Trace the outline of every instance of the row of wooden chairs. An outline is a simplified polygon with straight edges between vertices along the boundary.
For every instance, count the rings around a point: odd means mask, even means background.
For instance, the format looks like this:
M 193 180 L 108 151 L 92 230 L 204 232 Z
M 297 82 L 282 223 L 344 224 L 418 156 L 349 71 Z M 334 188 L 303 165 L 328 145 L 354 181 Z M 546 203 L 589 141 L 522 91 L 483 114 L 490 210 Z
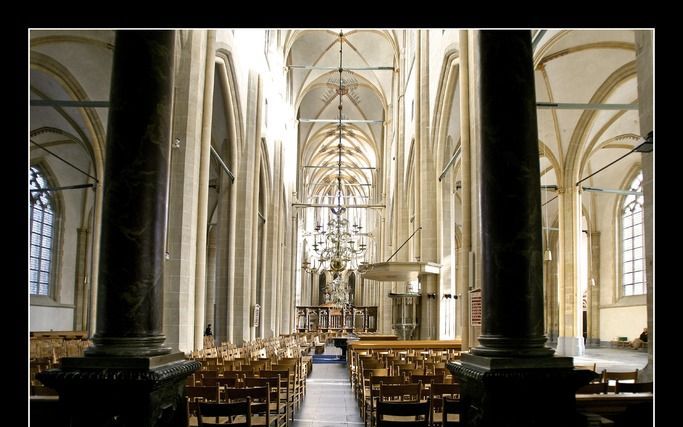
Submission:
M 625 393 L 653 393 L 653 382 L 643 382 L 639 383 L 629 382 L 621 382 L 617 379 L 614 386 L 612 386 L 607 382 L 590 383 L 579 388 L 576 393 L 579 394 L 606 394 L 612 392 L 616 394 Z
M 380 401 L 377 405 L 377 427 L 424 427 L 436 425 L 437 421 L 433 416 L 433 412 L 430 409 L 430 402 L 404 402 Z M 438 421 L 439 424 L 444 427 L 455 427 L 461 425 L 461 420 L 462 406 L 460 400 L 446 397 L 443 401 L 441 416 Z
M 256 415 L 259 425 L 279 427 L 287 426 L 294 413 L 294 404 L 289 397 L 289 393 L 278 377 L 268 378 L 247 378 L 244 387 L 220 387 L 192 386 L 186 387 L 187 409 L 188 421 L 196 415 L 199 425 L 210 425 L 210 421 L 202 419 L 207 416 L 224 416 L 217 413 L 222 409 L 216 405 L 224 403 L 233 403 L 250 399 L 250 419 Z M 202 412 L 202 406 L 207 402 L 215 405 L 209 407 L 210 412 Z M 226 422 L 216 418 L 215 423 L 217 424 Z
M 364 355 L 358 355 L 356 366 L 350 371 L 352 387 L 357 398 L 360 399 L 363 388 L 367 386 L 368 375 L 403 375 L 407 380 L 414 376 L 434 376 L 441 377 L 438 382 L 453 382 L 452 376 L 445 366 L 445 362 L 441 361 L 428 361 L 431 360 L 439 360 L 438 358 L 443 357 L 442 353 L 425 358 L 421 354 L 412 359 L 408 357 L 404 359 L 389 357 L 385 357 L 389 354 L 379 353 L 375 353 L 375 355 L 370 354 Z
M 380 419 L 378 405 L 382 402 L 428 402 L 429 412 L 426 418 L 429 425 L 435 426 L 440 425 L 443 411 L 443 402 L 445 398 L 449 398 L 459 400 L 460 394 L 460 385 L 439 383 L 425 384 L 419 381 L 416 383 L 403 383 L 396 377 L 389 377 L 387 381 L 380 381 L 376 387 L 374 383 L 370 389 L 370 393 L 364 403 L 363 410 L 364 425 L 372 427 L 378 425 L 378 420 Z

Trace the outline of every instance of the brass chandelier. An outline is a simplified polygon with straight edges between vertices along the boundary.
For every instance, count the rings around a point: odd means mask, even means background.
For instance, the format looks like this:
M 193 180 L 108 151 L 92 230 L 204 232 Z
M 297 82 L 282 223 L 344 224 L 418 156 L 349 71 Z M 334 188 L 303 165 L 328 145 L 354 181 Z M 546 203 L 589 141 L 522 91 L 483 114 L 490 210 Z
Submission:
M 350 93 L 351 86 L 356 85 L 355 80 L 343 76 L 343 32 L 340 32 L 339 37 L 340 44 L 339 55 L 339 74 L 338 85 L 336 92 L 339 98 L 338 109 L 338 116 L 337 173 L 336 177 L 337 187 L 335 196 L 336 200 L 336 206 L 330 208 L 331 215 L 326 228 L 319 224 L 315 226 L 314 232 L 310 234 L 314 237 L 313 250 L 319 261 L 319 267 L 324 267 L 334 273 L 340 273 L 350 268 L 357 268 L 357 259 L 366 252 L 367 246 L 361 234 L 362 226 L 356 223 L 350 225 L 346 215 L 347 210 L 342 204 L 342 154 L 343 148 L 342 137 L 343 133 L 342 122 L 342 96 Z M 334 280 L 330 295 L 339 294 L 338 290 L 345 287 L 340 282 L 334 287 Z

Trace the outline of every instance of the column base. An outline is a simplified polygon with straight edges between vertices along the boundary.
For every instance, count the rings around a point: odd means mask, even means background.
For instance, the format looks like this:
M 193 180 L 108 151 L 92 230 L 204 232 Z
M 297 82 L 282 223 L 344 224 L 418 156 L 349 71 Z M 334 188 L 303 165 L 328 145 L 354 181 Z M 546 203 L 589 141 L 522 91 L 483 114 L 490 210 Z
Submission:
M 560 356 L 581 356 L 585 354 L 585 346 L 583 337 L 567 336 L 558 336 L 556 354 Z
M 199 362 L 185 360 L 182 352 L 167 355 L 148 357 L 127 357 L 123 358 L 105 357 L 63 358 L 61 368 L 41 372 L 36 376 L 39 380 L 59 393 L 60 410 L 67 421 L 67 425 L 75 427 L 96 426 L 187 426 L 186 404 L 183 396 L 186 377 L 201 367 Z
M 461 400 L 463 404 L 462 423 L 468 427 L 527 427 L 542 426 L 575 427 L 580 417 L 576 412 L 575 392 L 578 387 L 589 382 L 596 374 L 589 371 L 578 371 L 573 369 L 572 359 L 564 357 L 533 358 L 495 358 L 463 354 L 461 361 L 448 363 L 447 367 L 461 385 Z

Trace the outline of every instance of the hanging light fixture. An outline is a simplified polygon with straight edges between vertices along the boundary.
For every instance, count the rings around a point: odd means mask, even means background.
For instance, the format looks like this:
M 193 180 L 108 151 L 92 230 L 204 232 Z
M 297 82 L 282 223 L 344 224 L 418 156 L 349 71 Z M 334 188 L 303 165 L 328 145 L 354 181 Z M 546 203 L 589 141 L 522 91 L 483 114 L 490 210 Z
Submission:
M 349 224 L 347 217 L 347 209 L 341 204 L 344 197 L 342 190 L 342 156 L 343 148 L 342 99 L 344 95 L 349 96 L 351 90 L 356 86 L 357 82 L 349 72 L 343 69 L 343 32 L 339 32 L 340 39 L 338 80 L 333 78 L 327 81 L 337 83 L 336 93 L 339 99 L 338 108 L 338 133 L 337 156 L 336 191 L 334 195 L 335 205 L 330 208 L 331 215 L 326 228 L 319 224 L 315 226 L 314 232 L 308 234 L 314 237 L 312 249 L 319 262 L 320 268 L 324 268 L 336 275 L 326 290 L 330 297 L 330 302 L 336 305 L 344 305 L 349 303 L 349 291 L 345 276 L 341 274 L 348 269 L 358 269 L 358 258 L 365 254 L 367 246 L 361 233 L 363 227 L 358 223 Z M 307 259 L 304 263 L 306 270 L 310 269 L 310 263 Z

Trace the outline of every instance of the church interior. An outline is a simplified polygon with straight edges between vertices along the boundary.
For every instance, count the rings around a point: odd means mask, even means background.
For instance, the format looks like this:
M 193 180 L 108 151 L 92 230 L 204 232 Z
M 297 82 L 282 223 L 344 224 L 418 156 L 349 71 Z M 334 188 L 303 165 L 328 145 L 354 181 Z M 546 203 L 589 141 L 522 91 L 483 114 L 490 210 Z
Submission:
M 326 425 L 405 426 L 653 425 L 654 345 L 654 147 L 654 29 L 489 30 L 461 29 L 237 29 L 103 30 L 30 29 L 29 34 L 29 254 L 30 425 L 173 426 L 228 424 L 300 427 Z

